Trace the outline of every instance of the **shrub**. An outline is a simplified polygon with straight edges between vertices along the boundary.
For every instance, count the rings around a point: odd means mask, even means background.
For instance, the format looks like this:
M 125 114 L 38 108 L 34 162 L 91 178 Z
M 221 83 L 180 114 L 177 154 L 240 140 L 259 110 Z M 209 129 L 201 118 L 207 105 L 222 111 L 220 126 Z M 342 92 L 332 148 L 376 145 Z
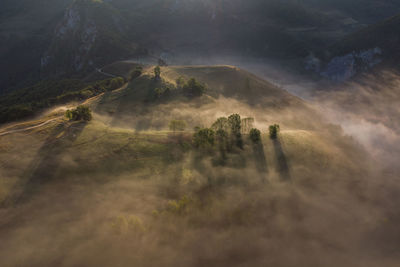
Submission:
M 274 125 L 269 126 L 269 134 L 271 139 L 275 139 L 277 138 L 280 131 L 280 126 L 278 124 L 274 124 Z
M 251 141 L 256 144 L 260 142 L 261 140 L 261 133 L 258 129 L 254 128 L 250 130 L 250 132 L 249 136 Z
M 183 77 L 181 75 L 180 77 L 176 79 L 176 84 L 179 89 L 182 89 L 184 87 L 185 83 L 185 81 Z
M 65 114 L 66 117 L 71 121 L 90 121 L 92 118 L 92 116 L 90 108 L 86 106 L 78 106 L 76 109 L 72 110 L 67 110 Z
M 168 87 L 163 87 L 161 88 L 155 88 L 154 91 L 153 98 L 158 99 L 169 96 L 171 92 L 171 89 Z
M 187 125 L 187 123 L 185 121 L 181 120 L 173 120 L 169 122 L 169 129 L 174 132 L 179 131 L 184 131 L 186 129 Z
M 113 78 L 110 83 L 110 89 L 113 90 L 117 89 L 124 85 L 125 81 L 124 78 L 120 77 L 115 77 L 117 78 Z
M 161 78 L 161 70 L 160 66 L 156 66 L 154 69 L 155 79 L 158 80 Z
M 197 81 L 193 78 L 192 78 L 188 80 L 183 87 L 183 90 L 184 94 L 190 97 L 198 97 L 202 95 L 206 90 L 206 89 L 205 85 L 202 84 Z
M 130 72 L 129 76 L 129 80 L 131 81 L 139 77 L 139 75 L 140 77 L 143 71 L 143 68 L 139 66 L 137 67 Z
M 179 200 L 178 201 L 174 200 L 169 201 L 166 209 L 168 212 L 179 215 L 184 213 L 188 211 L 188 207 L 192 201 L 193 200 L 189 197 L 185 195 Z

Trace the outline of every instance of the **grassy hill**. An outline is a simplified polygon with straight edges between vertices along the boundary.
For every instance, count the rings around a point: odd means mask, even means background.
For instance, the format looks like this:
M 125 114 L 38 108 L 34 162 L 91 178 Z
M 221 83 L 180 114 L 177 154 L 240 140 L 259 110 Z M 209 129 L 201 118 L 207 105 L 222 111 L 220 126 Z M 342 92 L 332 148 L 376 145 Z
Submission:
M 71 122 L 60 116 L 60 111 L 51 111 L 38 120 L 10 126 L 0 131 L 0 232 L 1 236 L 0 255 L 5 266 L 13 266 L 27 263 L 31 266 L 73 265 L 166 266 L 264 266 L 268 264 L 288 266 L 329 265 L 333 258 L 342 266 L 363 266 L 363 261 L 384 262 L 393 267 L 392 260 L 380 256 L 383 250 L 393 248 L 387 242 L 395 239 L 382 234 L 377 237 L 369 235 L 382 226 L 391 227 L 394 222 L 385 223 L 370 203 L 367 187 L 369 161 L 363 150 L 351 138 L 345 137 L 337 127 L 322 122 L 315 110 L 296 97 L 249 73 L 231 66 L 162 67 L 160 80 L 154 78 L 153 67 L 148 67 L 125 87 L 98 95 L 84 102 L 93 109 L 93 120 L 89 122 Z M 222 162 L 217 145 L 204 150 L 194 147 L 192 140 L 194 126 L 209 127 L 219 117 L 233 114 L 255 118 L 255 126 L 262 131 L 260 143 L 252 144 L 247 133 L 243 133 L 243 149 L 233 148 Z M 207 88 L 204 94 L 196 97 L 186 94 L 175 81 L 182 76 L 186 81 L 193 77 Z M 169 120 L 185 120 L 189 126 L 183 132 L 171 132 L 168 127 Z M 37 125 L 49 118 L 57 118 L 46 125 L 22 132 L 1 135 L 5 131 Z M 278 139 L 273 140 L 268 137 L 268 126 L 275 123 L 282 125 Z M 107 68 L 124 72 L 130 68 L 124 63 L 117 63 Z M 359 244 L 366 240 L 378 240 L 384 236 L 386 247 L 381 246 L 384 241 L 376 241 L 370 248 Z M 376 256 L 354 260 L 353 254 L 368 255 L 373 250 Z M 170 89 L 169 94 L 153 94 L 164 91 Z M 316 260 L 315 253 L 322 256 Z
M 291 123 L 304 127 L 312 128 L 314 123 L 319 123 L 311 120 L 301 119 L 313 114 L 313 110 L 298 98 L 291 95 L 287 92 L 247 72 L 231 66 L 218 66 L 214 67 L 204 66 L 190 67 L 161 67 L 162 82 L 154 82 L 153 68 L 145 69 L 141 77 L 131 82 L 125 90 L 111 93 L 105 96 L 96 108 L 96 112 L 108 116 L 114 125 L 130 125 L 127 127 L 134 127 L 143 124 L 145 128 L 159 129 L 166 128 L 170 119 L 185 119 L 191 127 L 206 125 L 210 123 L 219 116 L 240 113 L 244 116 L 257 117 L 260 113 L 264 113 L 258 120 L 260 124 L 264 123 L 268 120 L 273 121 L 278 121 L 282 118 L 290 118 L 284 123 Z M 205 94 L 201 97 L 188 100 L 177 87 L 176 81 L 180 76 L 186 81 L 193 77 L 206 85 L 207 89 Z M 162 87 L 171 87 L 171 92 L 170 96 L 154 99 L 154 89 Z M 191 116 L 194 112 L 198 116 Z M 297 112 L 292 112 L 295 108 Z M 265 124 L 263 128 L 269 126 Z

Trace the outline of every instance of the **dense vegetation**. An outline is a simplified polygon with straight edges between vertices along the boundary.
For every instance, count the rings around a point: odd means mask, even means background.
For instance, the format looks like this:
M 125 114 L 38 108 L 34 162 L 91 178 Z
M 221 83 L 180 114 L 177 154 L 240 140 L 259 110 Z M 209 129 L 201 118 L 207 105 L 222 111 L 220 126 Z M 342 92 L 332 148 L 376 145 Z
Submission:
M 207 86 L 205 84 L 201 83 L 194 78 L 193 77 L 186 81 L 182 76 L 175 80 L 176 85 L 168 82 L 164 80 L 161 76 L 161 70 L 160 66 L 156 66 L 153 70 L 154 76 L 150 85 L 149 90 L 147 101 L 152 101 L 169 99 L 173 96 L 183 95 L 189 98 L 194 98 L 202 96 L 207 90 Z M 132 72 L 134 77 L 140 76 L 139 73 L 140 69 Z
M 120 77 L 98 81 L 91 83 L 86 83 L 79 80 L 63 80 L 57 81 L 55 80 L 43 81 L 31 87 L 24 88 L 13 92 L 0 98 L 0 123 L 4 123 L 26 118 L 33 115 L 42 110 L 58 104 L 64 104 L 73 101 L 81 101 L 89 98 L 104 92 L 116 89 L 120 87 L 124 84 L 125 80 Z
M 92 120 L 92 115 L 91 111 L 89 107 L 80 105 L 75 109 L 66 111 L 65 116 L 71 121 L 88 121 Z

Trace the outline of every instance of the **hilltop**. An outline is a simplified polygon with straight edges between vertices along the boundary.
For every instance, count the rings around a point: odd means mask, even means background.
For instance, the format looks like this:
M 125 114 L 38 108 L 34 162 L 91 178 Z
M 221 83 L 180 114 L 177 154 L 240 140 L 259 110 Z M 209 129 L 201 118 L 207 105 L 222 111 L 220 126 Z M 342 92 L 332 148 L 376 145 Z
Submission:
M 62 107 L 50 110 L 35 120 L 10 125 L 0 131 L 0 233 L 2 237 L 0 256 L 7 267 L 30 261 L 31 266 L 52 266 L 56 262 L 64 266 L 85 265 L 106 266 L 110 263 L 125 266 L 179 265 L 184 261 L 184 266 L 263 266 L 267 263 L 286 265 L 327 265 L 334 259 L 342 266 L 363 266 L 359 258 L 355 262 L 353 254 L 368 255 L 374 250 L 373 262 L 381 262 L 386 249 L 393 249 L 395 238 L 384 231 L 376 233 L 379 227 L 395 227 L 397 221 L 366 220 L 371 213 L 380 218 L 386 215 L 370 203 L 370 160 L 363 149 L 351 138 L 343 135 L 339 127 L 327 124 L 313 107 L 282 89 L 252 74 L 232 66 L 179 66 L 161 67 L 159 78 L 153 66 L 141 66 L 126 62 L 117 62 L 102 69 L 106 73 L 123 77 L 130 82 L 119 88 L 105 91 L 85 100 L 68 103 Z M 195 143 L 200 131 L 207 132 L 218 118 L 231 116 L 235 112 L 244 119 L 241 131 L 242 144 L 231 146 L 210 135 L 214 143 Z M 69 121 L 62 114 L 79 104 L 89 106 L 94 116 L 91 121 Z M 262 131 L 257 142 L 251 139 L 245 121 Z M 270 137 L 268 127 L 279 123 L 280 131 L 276 139 Z M 171 121 L 181 122 L 178 130 L 171 128 Z M 372 240 L 375 244 L 368 247 L 359 244 Z M 90 75 L 89 80 L 103 74 L 98 72 Z M 293 257 L 283 257 L 289 248 Z M 205 89 L 194 92 L 190 85 Z M 132 70 L 140 71 L 140 75 L 130 75 Z M 74 248 L 65 258 L 65 250 Z M 25 240 L 36 240 L 34 246 Z M 316 260 L 315 253 L 322 256 Z

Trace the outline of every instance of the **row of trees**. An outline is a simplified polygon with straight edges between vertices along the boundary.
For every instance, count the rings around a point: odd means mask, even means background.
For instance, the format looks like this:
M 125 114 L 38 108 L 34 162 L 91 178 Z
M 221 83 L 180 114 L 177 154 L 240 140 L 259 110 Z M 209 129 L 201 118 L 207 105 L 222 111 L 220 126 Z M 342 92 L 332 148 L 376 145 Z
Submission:
M 249 139 L 254 143 L 261 143 L 261 131 L 255 128 L 248 130 L 242 128 L 247 128 L 254 123 L 254 119 L 252 118 L 241 119 L 240 114 L 233 114 L 228 117 L 222 117 L 217 119 L 210 128 L 197 128 L 193 138 L 194 145 L 198 148 L 206 148 L 213 147 L 216 142 L 221 152 L 230 151 L 235 147 L 242 149 L 244 144 L 242 132 L 248 133 Z M 277 139 L 281 127 L 277 124 L 269 126 L 269 135 L 271 139 Z
M 195 97 L 199 97 L 203 95 L 207 89 L 205 85 L 201 83 L 194 78 L 190 78 L 187 82 L 183 77 L 179 77 L 176 81 L 176 89 L 181 90 L 185 96 L 192 98 Z M 171 89 L 169 85 L 165 86 L 161 85 L 155 88 L 154 91 L 156 98 L 159 98 L 170 94 Z M 154 81 L 158 82 L 162 81 L 161 74 L 161 70 L 160 66 L 156 66 L 153 71 L 154 73 Z M 137 74 L 142 70 L 137 70 L 132 74 L 134 78 Z

